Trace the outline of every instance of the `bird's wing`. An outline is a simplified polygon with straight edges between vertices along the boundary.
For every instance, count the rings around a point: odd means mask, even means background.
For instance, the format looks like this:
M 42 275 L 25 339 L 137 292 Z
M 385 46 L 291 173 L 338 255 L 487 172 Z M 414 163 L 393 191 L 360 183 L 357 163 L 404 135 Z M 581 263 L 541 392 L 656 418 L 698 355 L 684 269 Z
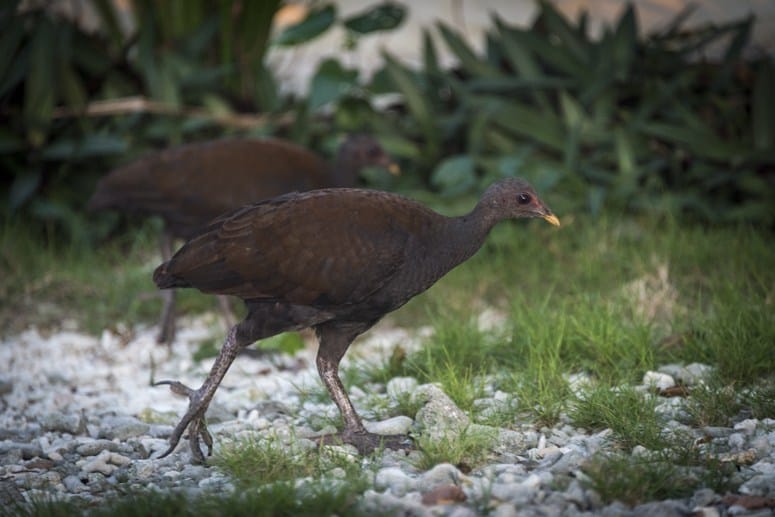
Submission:
M 378 289 L 404 265 L 407 245 L 413 236 L 412 217 L 407 212 L 419 206 L 388 194 L 356 190 L 336 191 L 331 190 L 289 195 L 243 208 L 222 219 L 207 232 L 187 243 L 171 261 L 168 270 L 204 292 L 233 295 L 246 299 L 271 299 L 300 304 L 334 304 L 357 303 Z

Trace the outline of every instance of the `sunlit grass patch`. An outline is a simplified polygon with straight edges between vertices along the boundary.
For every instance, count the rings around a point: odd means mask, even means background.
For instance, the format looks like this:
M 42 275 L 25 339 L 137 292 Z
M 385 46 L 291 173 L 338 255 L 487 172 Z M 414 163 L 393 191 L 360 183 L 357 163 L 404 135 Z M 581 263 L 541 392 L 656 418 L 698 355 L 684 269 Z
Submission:
M 663 423 L 656 410 L 658 400 L 654 396 L 637 391 L 630 387 L 613 388 L 609 386 L 601 385 L 583 394 L 575 400 L 569 412 L 570 417 L 575 425 L 591 430 L 612 429 L 615 443 L 627 450 L 639 445 L 651 450 L 658 449 L 665 446 L 665 438 L 662 433 Z
M 713 486 L 714 482 L 709 476 L 717 478 L 719 490 L 724 488 L 727 477 L 697 469 L 690 465 L 682 465 L 665 455 L 636 456 L 620 453 L 597 455 L 582 468 L 588 479 L 586 484 L 597 492 L 605 503 L 619 501 L 632 506 L 650 501 L 689 497 L 697 488 Z
M 225 443 L 213 460 L 213 465 L 227 473 L 241 485 L 255 486 L 282 481 L 288 481 L 300 478 L 320 478 L 328 476 L 335 470 L 351 484 L 363 484 L 363 470 L 360 458 L 334 452 L 329 448 L 305 447 L 294 441 L 287 443 L 277 438 L 270 438 L 251 434 Z
M 427 470 L 441 463 L 449 463 L 454 465 L 462 471 L 467 472 L 484 464 L 491 455 L 491 448 L 497 437 L 494 429 L 477 426 L 469 426 L 459 432 L 447 434 L 441 437 L 427 434 L 420 434 L 416 440 L 416 446 L 422 454 L 415 467 L 423 470 Z

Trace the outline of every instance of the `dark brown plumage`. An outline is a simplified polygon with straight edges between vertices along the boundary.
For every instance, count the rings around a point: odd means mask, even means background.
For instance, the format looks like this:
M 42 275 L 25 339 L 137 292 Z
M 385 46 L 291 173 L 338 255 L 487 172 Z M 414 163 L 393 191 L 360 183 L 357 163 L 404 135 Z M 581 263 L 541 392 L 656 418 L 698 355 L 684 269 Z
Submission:
M 364 452 L 372 450 L 382 438 L 389 447 L 400 443 L 396 437 L 379 437 L 366 432 L 338 377 L 338 364 L 354 338 L 374 325 L 379 319 L 422 292 L 480 248 L 491 228 L 503 218 L 541 217 L 555 225 L 560 223 L 527 183 L 518 179 L 507 179 L 490 186 L 472 212 L 460 217 L 445 217 L 412 200 L 390 193 L 358 189 L 329 189 L 286 195 L 242 208 L 211 223 L 207 229 L 184 245 L 171 260 L 158 266 L 153 279 L 159 288 L 194 287 L 206 293 L 234 295 L 244 299 L 249 313 L 244 320 L 233 327 L 203 387 L 193 391 L 177 382 L 163 381 L 176 391 L 190 396 L 189 409 L 172 434 L 169 455 L 188 427 L 191 450 L 195 461 L 205 461 L 198 444 L 201 435 L 210 450 L 213 440 L 205 428 L 204 414 L 216 390 L 238 351 L 258 340 L 285 331 L 313 327 L 319 340 L 317 363 L 319 374 L 343 416 L 345 427 L 339 438 Z
M 243 205 L 295 191 L 305 191 L 329 187 L 350 187 L 356 184 L 358 174 L 363 167 L 371 165 L 391 167 L 389 158 L 374 138 L 367 135 L 352 135 L 344 141 L 333 164 L 329 164 L 313 153 L 297 145 L 277 139 L 237 138 L 187 144 L 153 154 L 114 170 L 100 180 L 88 206 L 93 210 L 114 209 L 133 215 L 162 217 L 165 227 L 162 243 L 163 260 L 170 260 L 173 238 L 189 239 L 214 218 Z M 174 337 L 174 292 L 166 293 L 158 342 L 171 342 Z

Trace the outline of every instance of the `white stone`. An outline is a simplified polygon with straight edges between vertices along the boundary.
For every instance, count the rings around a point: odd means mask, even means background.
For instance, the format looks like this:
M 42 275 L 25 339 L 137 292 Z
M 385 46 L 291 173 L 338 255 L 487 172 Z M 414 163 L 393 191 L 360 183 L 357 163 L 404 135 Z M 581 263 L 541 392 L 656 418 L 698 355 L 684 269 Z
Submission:
M 423 493 L 428 492 L 438 487 L 452 484 L 459 485 L 468 478 L 454 466 L 448 463 L 443 463 L 435 466 L 430 470 L 423 473 L 418 482 L 418 488 Z
M 393 399 L 397 399 L 403 396 L 410 395 L 418 388 L 418 381 L 413 377 L 394 377 L 387 382 L 386 387 L 386 394 Z
M 409 432 L 413 424 L 413 420 L 406 416 L 401 415 L 377 422 L 363 422 L 369 432 L 382 435 L 403 435 Z
M 647 371 L 643 377 L 642 384 L 656 389 L 663 390 L 670 388 L 676 385 L 674 378 L 669 374 L 651 371 Z
M 757 425 L 759 421 L 756 419 L 746 419 L 740 422 L 739 422 L 734 425 L 734 430 L 741 431 L 747 434 L 752 434 L 756 429 Z
M 399 468 L 395 467 L 388 467 L 378 471 L 375 477 L 374 485 L 376 490 L 388 490 L 393 494 L 400 497 L 404 495 L 408 492 L 415 491 L 417 486 L 417 480 L 412 478 Z

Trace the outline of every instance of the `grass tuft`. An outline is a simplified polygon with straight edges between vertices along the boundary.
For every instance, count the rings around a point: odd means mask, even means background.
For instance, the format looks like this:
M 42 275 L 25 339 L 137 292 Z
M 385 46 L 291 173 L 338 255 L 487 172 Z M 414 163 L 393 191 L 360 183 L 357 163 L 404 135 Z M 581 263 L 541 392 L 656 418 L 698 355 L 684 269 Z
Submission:
M 326 476 L 334 469 L 342 469 L 349 483 L 359 486 L 363 484 L 362 466 L 358 460 L 346 455 L 334 453 L 331 448 L 304 448 L 295 443 L 283 443 L 277 439 L 270 439 L 252 434 L 224 444 L 219 453 L 213 461 L 213 465 L 227 473 L 241 485 L 254 486 L 281 481 L 289 481 L 299 478 L 310 478 L 319 479 Z
M 420 470 L 426 470 L 442 463 L 449 463 L 455 466 L 465 473 L 484 464 L 489 458 L 491 454 L 491 448 L 496 438 L 495 431 L 491 429 L 478 426 L 470 426 L 457 433 L 450 433 L 440 438 L 426 434 L 421 434 L 416 440 L 417 447 L 422 454 L 416 465 Z
M 576 426 L 592 430 L 612 429 L 615 441 L 622 447 L 630 451 L 636 444 L 651 450 L 658 450 L 665 446 L 665 439 L 661 432 L 663 426 L 660 417 L 655 411 L 658 401 L 655 397 L 637 391 L 630 387 L 613 388 L 606 386 L 597 386 L 576 399 L 568 414 Z

